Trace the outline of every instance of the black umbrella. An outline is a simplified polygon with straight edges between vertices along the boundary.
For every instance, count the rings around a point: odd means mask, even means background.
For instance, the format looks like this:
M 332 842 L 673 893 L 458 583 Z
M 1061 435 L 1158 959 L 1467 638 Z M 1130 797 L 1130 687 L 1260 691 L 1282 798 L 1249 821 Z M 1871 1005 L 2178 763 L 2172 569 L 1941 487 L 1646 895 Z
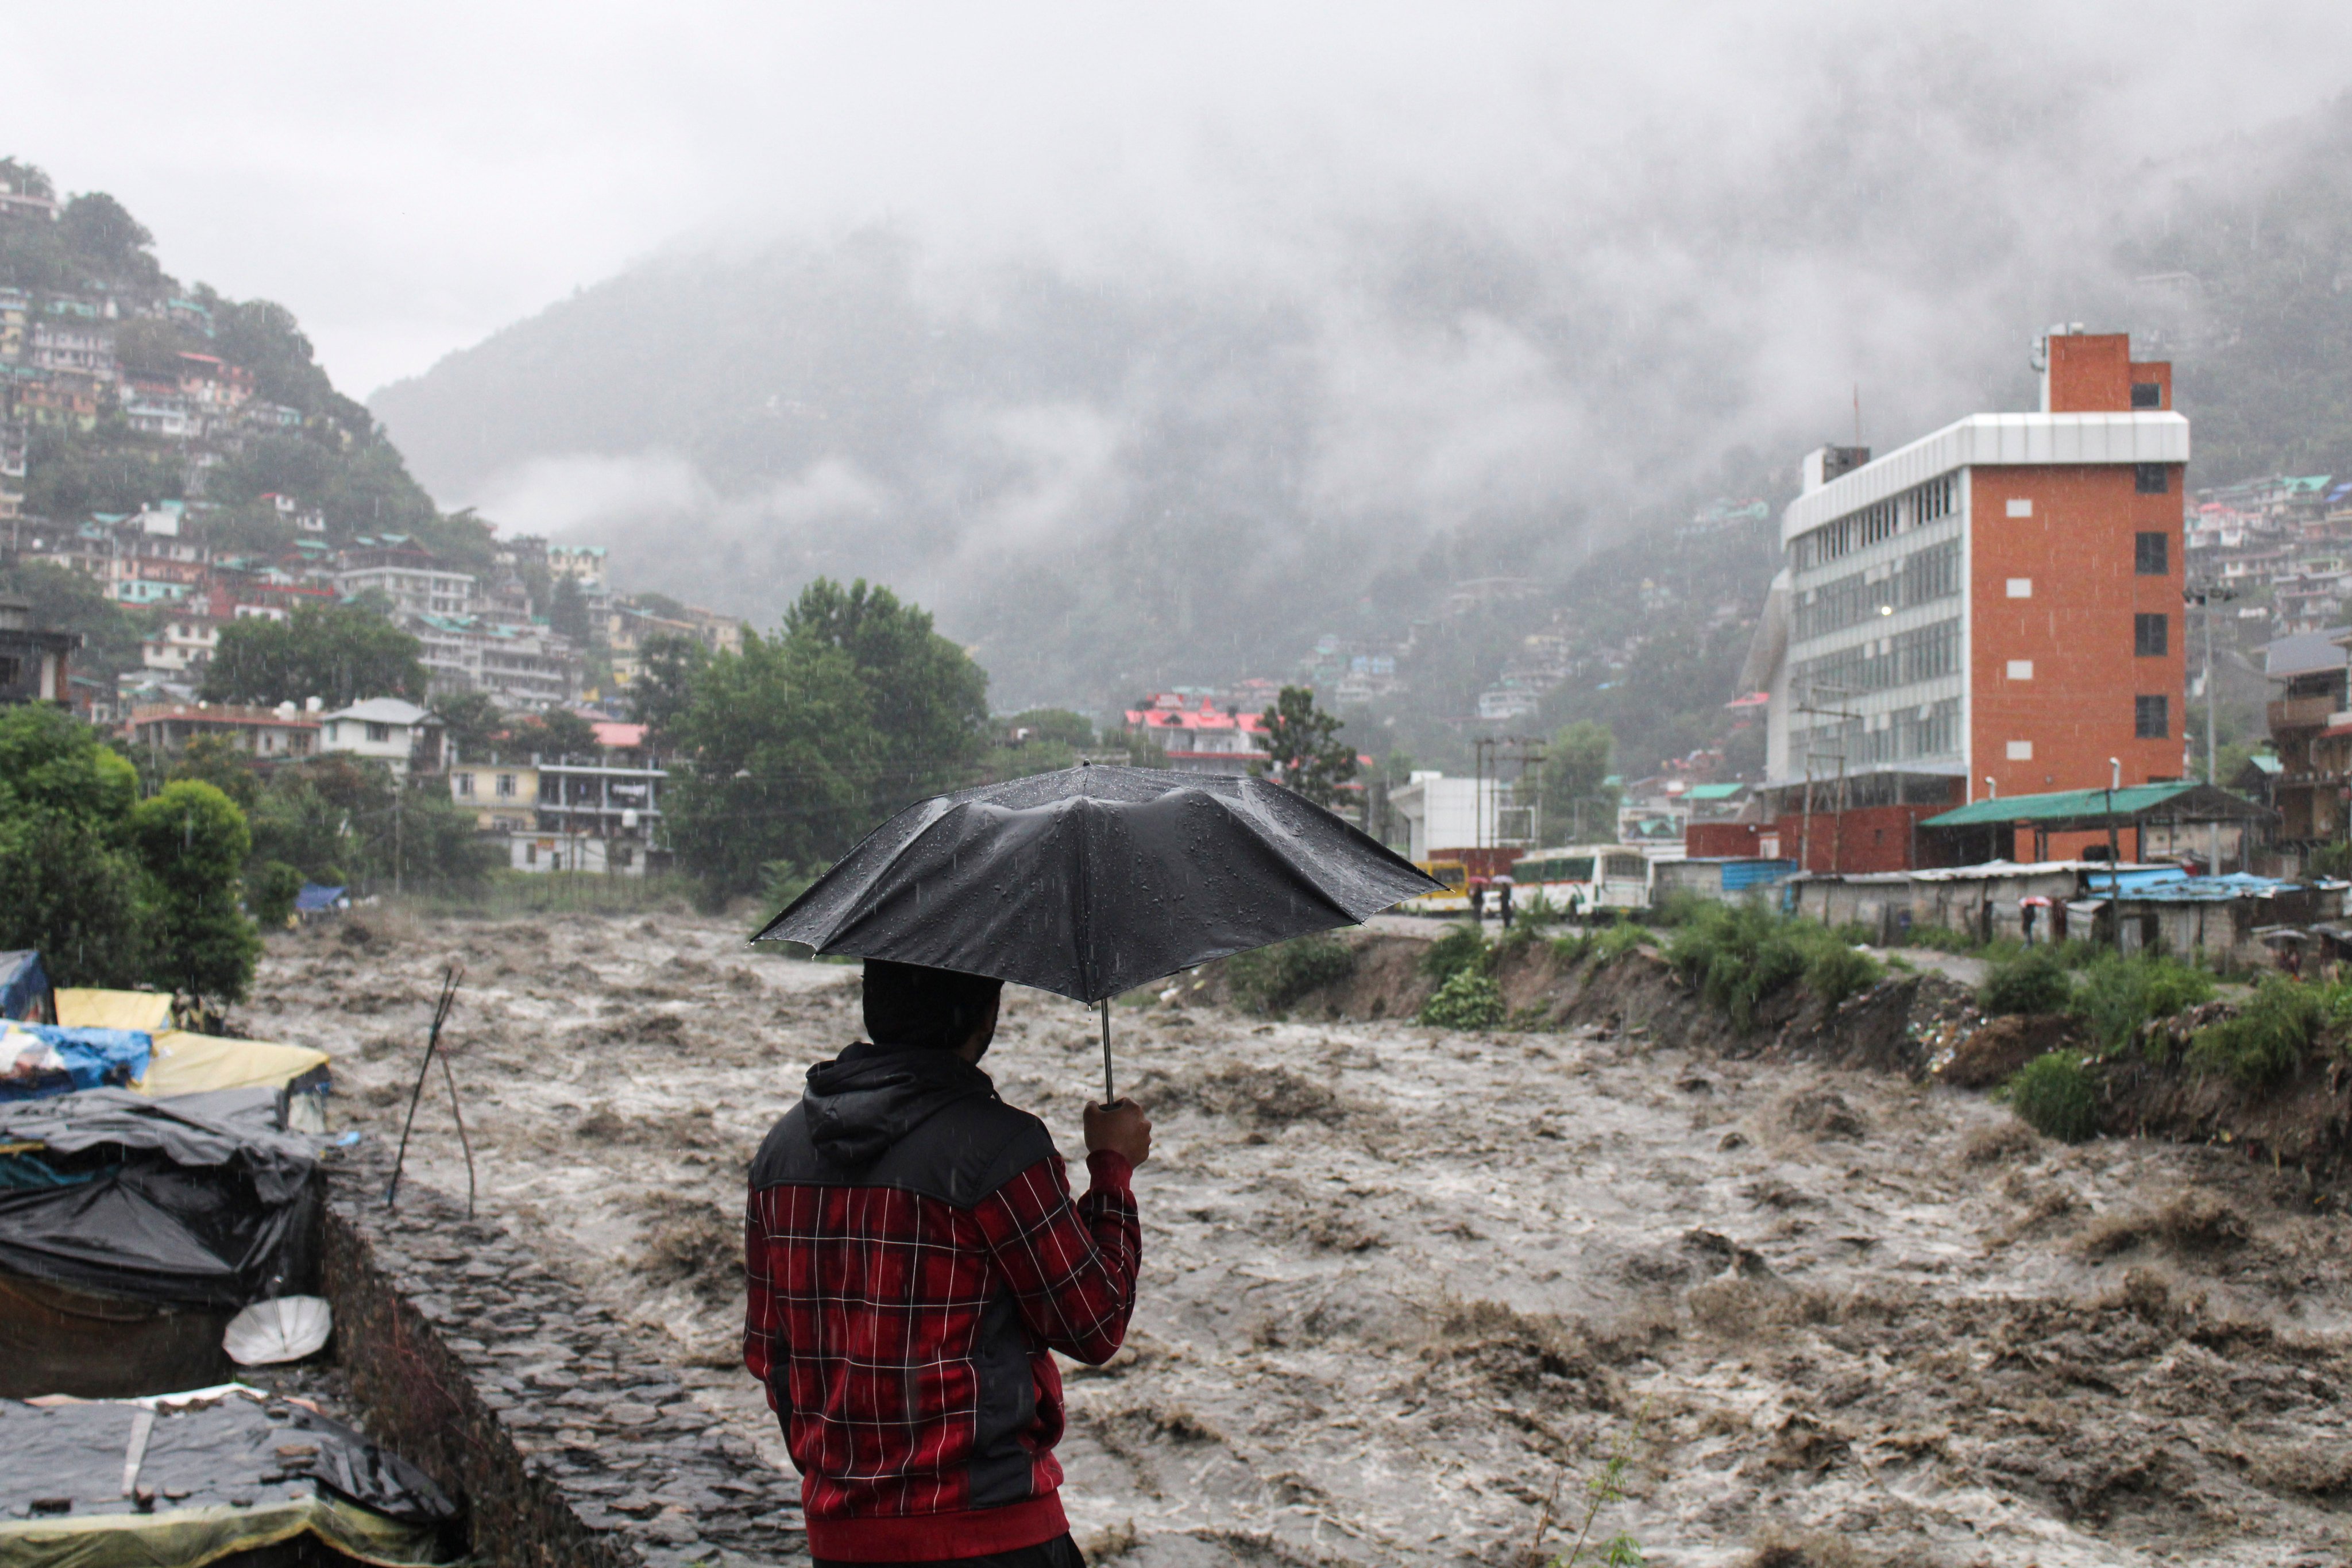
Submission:
M 1442 885 L 1338 816 L 1265 780 L 1108 766 L 1084 766 L 940 795 L 904 809 L 875 830 L 753 939 L 800 942 L 820 953 L 885 959 L 1000 978 L 1100 1005 L 1108 1100 L 1112 1096 L 1108 997 L 1193 965 L 1294 937 L 1349 924 Z

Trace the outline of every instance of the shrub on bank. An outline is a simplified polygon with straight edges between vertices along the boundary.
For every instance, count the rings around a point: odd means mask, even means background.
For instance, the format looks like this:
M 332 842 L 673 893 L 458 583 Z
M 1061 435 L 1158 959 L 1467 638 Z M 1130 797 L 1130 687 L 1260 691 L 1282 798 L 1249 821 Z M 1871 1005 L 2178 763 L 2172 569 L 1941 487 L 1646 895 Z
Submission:
M 2240 1083 L 2256 1087 L 2273 1082 L 2292 1072 L 2310 1047 L 2325 1016 L 2325 1001 L 2318 990 L 2275 973 L 2263 979 L 2238 1015 L 2200 1030 L 2189 1045 L 2189 1063 L 2200 1071 L 2225 1074 Z
M 2072 982 L 2060 958 L 2046 946 L 2027 948 L 2014 956 L 1993 962 L 1979 993 L 1979 1006 L 1989 1016 L 2046 1014 L 2065 1011 L 2072 995 Z
M 1465 922 L 1453 925 L 1429 946 L 1421 960 L 1423 973 L 1441 987 L 1456 974 L 1466 972 L 1483 975 L 1491 970 L 1494 953 L 1482 929 L 1477 924 Z
M 1356 950 L 1330 933 L 1318 933 L 1238 954 L 1225 961 L 1234 996 L 1250 1010 L 1266 1015 L 1285 1011 L 1315 989 L 1347 979 L 1355 972 Z
M 1499 988 L 1489 976 L 1465 967 L 1454 973 L 1429 999 L 1419 1014 L 1420 1024 L 1456 1029 L 1491 1028 L 1503 1021 L 1506 1007 Z
M 2018 1116 L 2044 1135 L 2069 1142 L 2081 1142 L 2095 1135 L 2097 1130 L 2096 1096 L 2090 1076 L 2077 1055 L 2063 1050 L 2046 1053 L 2015 1073 L 2001 1091 Z
M 1832 1006 L 1878 981 L 1884 972 L 1878 963 L 1852 946 L 1845 934 L 1800 918 L 1777 915 L 1760 905 L 1715 903 L 1695 907 L 1678 928 L 1667 950 L 1667 961 L 1739 1030 L 1751 1029 L 1763 1002 L 1800 978 L 1826 1005 Z
M 2143 952 L 2127 956 L 2107 951 L 2084 965 L 2072 999 L 2072 1009 L 2082 1016 L 2101 1053 L 2112 1056 L 2127 1048 L 2146 1023 L 2175 1016 L 2212 999 L 2215 988 L 2211 977 L 2202 971 L 2159 953 Z

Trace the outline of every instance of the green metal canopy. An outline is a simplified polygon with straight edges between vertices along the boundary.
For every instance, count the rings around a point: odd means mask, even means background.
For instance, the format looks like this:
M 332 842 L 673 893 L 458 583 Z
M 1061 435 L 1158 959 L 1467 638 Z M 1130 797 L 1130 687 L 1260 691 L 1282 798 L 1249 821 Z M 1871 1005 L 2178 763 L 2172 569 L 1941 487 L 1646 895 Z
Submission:
M 2126 786 L 2113 790 L 2098 788 L 1994 798 L 1975 802 L 1922 821 L 1920 826 L 1930 829 L 2024 826 L 2045 831 L 2089 830 L 2155 821 L 2196 822 L 2257 819 L 2272 815 L 2266 808 L 2227 791 L 2200 783 L 2177 782 Z

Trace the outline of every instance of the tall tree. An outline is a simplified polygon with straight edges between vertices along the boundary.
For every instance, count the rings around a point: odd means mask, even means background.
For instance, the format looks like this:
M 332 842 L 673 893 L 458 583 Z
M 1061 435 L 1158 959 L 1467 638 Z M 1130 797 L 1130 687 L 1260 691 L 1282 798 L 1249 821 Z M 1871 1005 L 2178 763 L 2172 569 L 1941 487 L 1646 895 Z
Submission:
M 551 709 L 535 717 L 521 737 L 537 752 L 550 761 L 564 757 L 593 759 L 599 754 L 600 747 L 593 722 L 567 710 Z
M 809 584 L 783 619 L 786 638 L 844 654 L 865 690 L 865 707 L 877 737 L 872 782 L 877 810 L 884 811 L 968 780 L 986 744 L 986 674 L 958 645 L 935 632 L 929 613 L 898 599 L 889 589 L 857 580 L 848 586 L 821 577 Z
M 490 756 L 511 725 L 505 713 L 487 692 L 467 691 L 436 696 L 429 706 L 442 722 L 445 740 L 457 757 L 478 762 Z
M 148 931 L 141 903 L 142 868 L 128 842 L 127 819 L 137 799 L 138 777 L 130 762 L 98 743 L 94 731 L 54 707 L 26 705 L 0 710 L 0 949 L 37 948 L 53 983 L 68 985 L 130 985 L 143 978 Z
M 389 696 L 421 701 L 427 684 L 417 639 L 366 608 L 354 605 L 301 606 L 284 623 L 257 617 L 237 620 L 222 628 L 202 692 L 210 700 L 274 704 L 319 697 L 330 710 L 369 698 Z
M 259 952 L 259 938 L 240 907 L 244 876 L 252 841 L 245 816 L 222 790 L 198 780 L 182 778 L 132 809 L 129 824 L 131 838 L 150 876 L 153 952 L 149 968 L 154 980 L 202 996 L 230 1002 L 243 998 Z
M 1336 738 L 1344 722 L 1333 714 L 1317 709 L 1310 688 L 1286 686 L 1279 691 L 1276 703 L 1263 711 L 1264 729 L 1256 742 L 1268 759 L 1264 767 L 1265 773 L 1316 804 L 1328 808 L 1337 800 L 1339 788 L 1354 778 L 1360 762 L 1354 747 Z
M 592 629 L 586 601 L 576 578 L 567 574 L 556 578 L 552 587 L 552 600 L 549 613 L 549 625 L 552 630 L 583 647 L 590 641 Z
M 630 688 L 631 710 L 636 721 L 648 725 L 650 744 L 657 751 L 672 747 L 676 724 L 692 702 L 694 684 L 711 660 L 709 649 L 697 638 L 663 633 L 646 639 L 639 648 L 639 672 Z
M 1611 729 L 1596 721 L 1583 720 L 1563 726 L 1554 734 L 1546 751 L 1540 806 L 1543 837 L 1554 843 L 1614 838 L 1617 795 L 1605 782 L 1612 773 L 1614 742 Z
M 757 890 L 776 861 L 807 868 L 835 858 L 872 823 L 872 780 L 887 747 L 871 716 L 866 687 L 848 653 L 814 638 L 787 636 L 769 638 L 747 631 L 740 652 L 717 655 L 696 680 L 693 701 L 673 724 L 673 736 L 694 765 L 673 783 L 666 810 L 673 846 L 682 864 L 719 897 Z

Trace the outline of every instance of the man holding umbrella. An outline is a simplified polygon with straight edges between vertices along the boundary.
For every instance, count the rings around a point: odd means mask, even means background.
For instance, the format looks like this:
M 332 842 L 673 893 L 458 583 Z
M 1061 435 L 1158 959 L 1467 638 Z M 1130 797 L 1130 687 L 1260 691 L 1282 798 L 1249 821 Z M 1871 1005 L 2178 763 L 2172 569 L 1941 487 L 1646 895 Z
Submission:
M 1113 1096 L 1109 998 L 1222 956 L 1355 921 L 1440 884 L 1328 812 L 1266 780 L 1086 766 L 940 796 L 903 809 L 852 849 L 759 934 L 865 960 L 865 1040 L 810 1070 L 803 1098 L 772 1131 L 752 1166 L 747 1231 L 747 1366 L 764 1384 L 803 1479 L 810 1551 L 818 1563 L 984 1562 L 1001 1568 L 1079 1568 L 1057 1496 L 1063 1402 L 1053 1351 L 1097 1365 L 1118 1351 L 1134 1307 L 1140 1234 L 1129 1177 L 1150 1153 L 1150 1128 L 1139 1109 Z M 977 1065 L 992 1042 L 1006 980 L 1060 994 L 1100 1010 L 1104 1098 L 1084 1112 L 1090 1191 L 1074 1201 L 1050 1135 L 1036 1118 L 1004 1105 Z
M 809 1071 L 804 1099 L 771 1132 L 753 1164 L 747 1241 L 747 1367 L 765 1384 L 803 1481 L 811 1553 L 817 1563 L 984 1562 L 1008 1568 L 1080 1568 L 1057 1494 L 1062 1473 L 1052 1451 L 1064 1427 L 1063 1394 L 1051 1351 L 1098 1366 L 1119 1349 L 1134 1304 L 1140 1237 L 1130 1173 L 1149 1157 L 1150 1124 L 1131 1100 L 1085 1109 L 1089 1192 L 1075 1201 L 1045 1124 L 1002 1101 L 979 1064 L 996 1031 L 1002 981 L 872 958 L 864 966 L 866 1039 Z

